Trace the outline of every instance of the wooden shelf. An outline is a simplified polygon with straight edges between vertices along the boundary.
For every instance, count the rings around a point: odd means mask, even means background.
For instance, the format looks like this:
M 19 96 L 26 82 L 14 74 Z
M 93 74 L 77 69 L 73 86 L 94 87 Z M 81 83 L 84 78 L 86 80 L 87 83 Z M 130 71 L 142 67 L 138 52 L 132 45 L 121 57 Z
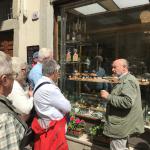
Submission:
M 103 79 L 99 77 L 95 79 L 89 78 L 84 78 L 84 79 L 76 77 L 72 77 L 74 78 L 68 78 L 68 80 L 77 81 L 90 82 L 101 82 L 102 83 L 107 82 L 108 84 L 109 80 Z
M 84 78 L 74 77 L 70 77 L 72 78 L 68 78 L 68 80 L 77 81 L 87 82 L 91 82 L 104 83 L 110 83 L 114 84 L 115 83 L 119 83 L 116 81 L 110 80 L 99 77 L 94 79 L 90 78 Z M 148 81 L 143 81 L 145 82 L 139 81 L 139 83 L 141 86 L 145 86 L 150 85 L 150 82 Z

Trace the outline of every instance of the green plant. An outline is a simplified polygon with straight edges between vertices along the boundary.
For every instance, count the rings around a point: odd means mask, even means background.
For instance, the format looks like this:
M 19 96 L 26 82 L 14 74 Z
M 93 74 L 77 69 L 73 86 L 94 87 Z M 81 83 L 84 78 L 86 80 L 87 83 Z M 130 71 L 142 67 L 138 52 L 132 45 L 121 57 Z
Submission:
M 71 116 L 70 119 L 70 121 L 68 125 L 68 129 L 73 130 L 79 130 L 84 128 L 85 126 L 85 121 L 80 119 L 81 118 L 76 118 L 75 116 Z
M 89 128 L 89 134 L 93 136 L 97 136 L 102 134 L 104 127 L 103 125 L 96 125 Z

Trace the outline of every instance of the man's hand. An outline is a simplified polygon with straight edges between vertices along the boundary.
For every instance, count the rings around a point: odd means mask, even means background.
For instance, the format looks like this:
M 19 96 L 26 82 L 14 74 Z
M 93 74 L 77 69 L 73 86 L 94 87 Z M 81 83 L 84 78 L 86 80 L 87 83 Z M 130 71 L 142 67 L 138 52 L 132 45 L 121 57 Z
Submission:
M 33 91 L 30 89 L 28 92 L 29 97 L 33 97 Z
M 100 93 L 100 97 L 104 99 L 108 99 L 107 98 L 109 94 L 106 90 L 101 90 Z

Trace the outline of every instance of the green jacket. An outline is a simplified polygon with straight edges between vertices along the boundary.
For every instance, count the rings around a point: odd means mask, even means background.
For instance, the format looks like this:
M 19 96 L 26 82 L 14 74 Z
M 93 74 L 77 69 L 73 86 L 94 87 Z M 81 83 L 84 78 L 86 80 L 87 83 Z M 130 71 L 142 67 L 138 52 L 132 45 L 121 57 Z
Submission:
M 114 86 L 114 87 L 111 93 L 108 97 L 108 103 L 106 111 L 106 120 L 103 133 L 107 136 L 109 137 L 118 138 L 124 138 L 134 133 L 143 133 L 144 131 L 144 123 L 142 109 L 141 98 L 141 94 L 139 84 L 136 78 L 132 75 L 128 73 L 121 78 L 120 79 L 118 84 Z

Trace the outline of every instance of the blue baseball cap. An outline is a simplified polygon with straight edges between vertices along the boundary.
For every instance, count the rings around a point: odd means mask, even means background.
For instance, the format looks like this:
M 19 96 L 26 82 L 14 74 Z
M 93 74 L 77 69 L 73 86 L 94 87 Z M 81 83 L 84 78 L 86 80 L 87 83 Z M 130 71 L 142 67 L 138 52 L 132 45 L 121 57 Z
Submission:
M 33 55 L 33 59 L 36 58 L 38 58 L 38 52 L 35 52 Z

